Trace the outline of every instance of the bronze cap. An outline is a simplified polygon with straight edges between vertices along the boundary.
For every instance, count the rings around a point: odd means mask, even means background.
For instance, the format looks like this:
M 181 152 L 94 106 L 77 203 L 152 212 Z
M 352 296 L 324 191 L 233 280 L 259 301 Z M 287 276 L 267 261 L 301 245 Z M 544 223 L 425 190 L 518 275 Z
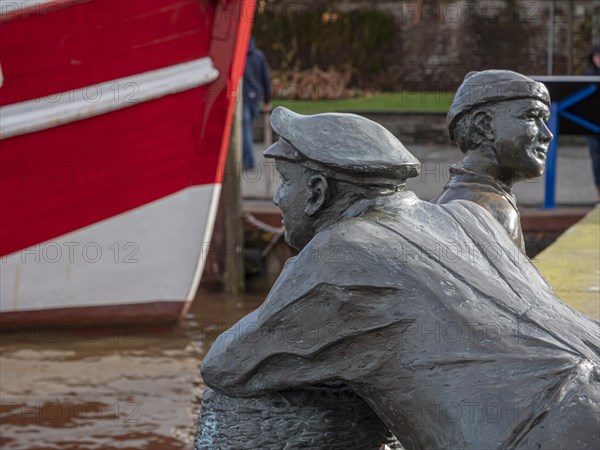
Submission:
M 395 136 L 382 126 L 366 118 L 354 114 L 338 113 L 330 113 L 311 115 L 301 115 L 279 106 L 271 114 L 271 123 L 273 130 L 279 134 L 284 142 L 275 143 L 264 152 L 265 158 L 276 158 L 298 163 L 316 170 L 322 170 L 341 175 L 346 179 L 363 184 L 402 184 L 409 178 L 417 176 L 420 171 L 420 163 Z

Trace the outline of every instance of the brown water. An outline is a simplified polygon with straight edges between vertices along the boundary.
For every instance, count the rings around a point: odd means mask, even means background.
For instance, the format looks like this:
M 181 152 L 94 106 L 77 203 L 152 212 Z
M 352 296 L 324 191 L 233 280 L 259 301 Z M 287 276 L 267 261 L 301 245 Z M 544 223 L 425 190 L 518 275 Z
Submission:
M 62 329 L 40 329 L 33 332 L 0 336 L 0 447 L 4 449 L 59 449 L 63 450 L 130 449 L 163 450 L 192 448 L 201 393 L 204 388 L 199 370 L 200 362 L 216 336 L 259 305 L 265 297 L 265 290 L 256 290 L 252 293 L 238 296 L 202 293 L 195 300 L 189 313 L 178 329 L 172 333 L 150 334 L 129 334 L 123 328 L 109 331 Z

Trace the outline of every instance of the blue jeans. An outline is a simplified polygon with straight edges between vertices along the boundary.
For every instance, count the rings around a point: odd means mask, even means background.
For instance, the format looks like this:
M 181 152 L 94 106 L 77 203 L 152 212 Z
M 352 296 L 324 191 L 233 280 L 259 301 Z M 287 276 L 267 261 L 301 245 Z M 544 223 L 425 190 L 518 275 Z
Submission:
M 588 140 L 590 156 L 592 160 L 592 169 L 596 186 L 600 188 L 600 136 L 591 136 L 586 139 Z
M 259 103 L 255 103 L 243 102 L 243 160 L 244 168 L 249 168 L 255 165 L 253 149 L 253 122 L 258 112 Z

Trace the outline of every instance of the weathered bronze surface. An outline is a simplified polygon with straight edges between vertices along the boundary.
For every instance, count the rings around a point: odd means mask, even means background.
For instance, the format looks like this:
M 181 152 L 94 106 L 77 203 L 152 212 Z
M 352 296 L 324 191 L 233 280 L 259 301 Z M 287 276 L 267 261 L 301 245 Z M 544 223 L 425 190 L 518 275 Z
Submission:
M 517 182 L 539 177 L 543 173 L 549 143 L 553 137 L 546 125 L 549 115 L 550 98 L 546 86 L 523 75 L 507 70 L 489 70 L 469 73 L 458 90 L 448 115 L 448 128 L 451 139 L 458 144 L 464 155 L 462 164 L 450 168 L 450 179 L 443 192 L 431 202 L 442 204 L 459 199 L 472 201 L 486 208 L 503 226 L 517 245 L 524 251 L 524 242 L 520 222 L 520 217 L 512 187 Z
M 273 201 L 282 209 L 288 242 L 302 251 L 288 262 L 263 304 L 218 338 L 202 364 L 202 374 L 208 386 L 227 396 L 252 397 L 334 381 L 342 381 L 364 399 L 407 449 L 596 448 L 600 445 L 600 358 L 599 323 L 564 305 L 490 212 L 471 201 L 457 200 L 441 205 L 421 201 L 403 188 L 406 178 L 418 174 L 419 164 L 392 135 L 367 119 L 341 113 L 302 117 L 280 107 L 273 112 L 272 126 L 282 139 L 264 153 L 274 159 L 283 182 Z
M 281 391 L 256 397 L 242 398 L 229 397 L 210 390 L 203 394 L 199 429 L 195 441 L 195 450 L 232 449 L 271 449 L 276 450 L 287 449 L 292 450 L 305 448 L 321 450 L 380 450 L 383 443 L 393 450 L 403 448 L 388 429 L 365 402 L 348 387 L 319 386 L 299 390 Z

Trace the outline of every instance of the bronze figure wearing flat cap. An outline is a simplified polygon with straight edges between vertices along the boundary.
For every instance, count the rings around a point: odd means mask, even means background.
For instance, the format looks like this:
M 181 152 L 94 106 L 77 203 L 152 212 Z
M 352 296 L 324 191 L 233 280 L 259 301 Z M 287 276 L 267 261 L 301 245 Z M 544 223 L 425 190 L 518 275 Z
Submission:
M 447 117 L 449 135 L 465 154 L 461 165 L 450 167 L 450 179 L 443 192 L 431 202 L 440 204 L 459 199 L 472 201 L 486 208 L 503 226 L 517 245 L 524 251 L 524 241 L 520 223 L 520 217 L 512 187 L 517 182 L 539 177 L 544 170 L 548 146 L 553 136 L 546 125 L 549 115 L 550 97 L 544 85 L 518 73 L 506 70 L 489 70 L 469 73 L 458 90 Z
M 418 162 L 393 138 L 367 119 L 342 114 L 304 117 L 280 108 L 273 113 L 272 124 L 282 139 L 264 153 L 275 160 L 283 181 L 274 201 L 282 208 L 288 242 L 302 251 L 290 259 L 262 305 L 217 339 L 202 364 L 204 382 L 224 395 L 248 397 L 340 380 L 362 397 L 408 449 L 474 449 L 597 448 L 600 444 L 600 324 L 563 304 L 527 257 L 523 255 L 496 219 L 476 203 L 458 200 L 442 205 L 421 201 L 412 193 L 402 190 L 407 177 L 418 173 Z M 326 142 L 313 136 L 326 132 Z M 386 137 L 379 143 L 374 136 Z

